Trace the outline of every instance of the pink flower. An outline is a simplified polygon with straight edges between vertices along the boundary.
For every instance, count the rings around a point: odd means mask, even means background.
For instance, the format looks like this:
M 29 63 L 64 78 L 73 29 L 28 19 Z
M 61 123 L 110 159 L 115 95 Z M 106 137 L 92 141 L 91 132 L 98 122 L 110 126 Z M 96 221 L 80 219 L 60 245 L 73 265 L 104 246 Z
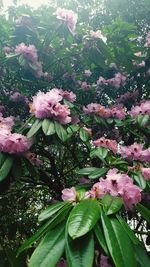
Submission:
M 126 80 L 126 76 L 125 76 L 118 72 L 115 76 L 115 77 L 108 80 L 107 81 L 109 84 L 118 89 L 119 88 L 122 86 L 124 86 Z
M 98 84 L 96 85 L 101 85 L 108 84 L 107 81 L 108 80 L 106 80 L 101 76 L 100 76 L 96 83 Z
M 109 170 L 106 176 L 106 179 L 100 178 L 99 182 L 93 185 L 92 189 L 87 193 L 86 194 L 87 197 L 94 198 L 103 198 L 104 194 L 109 194 L 113 196 L 119 196 L 123 199 L 125 207 L 128 209 L 132 208 L 133 206 L 134 205 L 141 201 L 141 189 L 135 185 L 134 186 L 133 181 L 127 174 L 123 174 L 119 173 L 117 169 L 113 169 Z
M 103 36 L 101 31 L 100 30 L 94 31 L 91 30 L 90 33 L 91 37 L 98 39 L 102 39 L 104 43 L 105 41 L 106 43 L 107 38 Z
M 81 87 L 84 91 L 88 91 L 91 87 L 92 86 L 86 83 L 88 82 L 85 81 L 83 82 L 81 82 Z
M 83 128 L 91 138 L 92 135 L 92 129 L 91 128 L 83 127 Z
M 35 96 L 33 98 L 33 102 L 31 105 L 31 113 L 35 115 L 35 117 L 42 119 L 47 118 L 51 118 L 58 121 L 63 124 L 67 124 L 67 123 L 71 122 L 70 111 L 70 110 L 67 105 L 63 105 L 59 102 L 63 99 L 62 95 L 62 91 L 56 88 L 53 89 L 46 93 L 42 92 L 40 92 Z M 72 100 L 74 97 L 74 95 L 70 97 L 73 97 Z
M 32 143 L 27 139 L 28 138 L 20 134 L 15 133 L 11 133 L 9 134 L 8 135 L 6 139 L 6 136 L 2 147 L 2 151 L 5 152 L 9 153 L 10 154 L 18 154 L 27 152 L 27 149 L 28 151 Z
M 101 105 L 96 103 L 90 103 L 92 104 L 88 104 L 87 107 L 83 107 L 83 109 L 85 113 L 86 114 L 90 115 L 91 114 L 96 114 L 99 110 L 101 107 Z
M 108 259 L 108 257 L 103 255 L 102 253 L 101 255 L 100 262 L 100 266 L 98 267 L 111 267 L 111 266 L 108 262 L 109 257 Z
M 75 187 L 71 187 L 73 188 L 67 188 L 63 190 L 62 191 L 62 199 L 65 201 L 69 201 L 76 202 L 77 193 L 75 189 Z
M 12 116 L 4 118 L 1 112 L 0 114 L 0 131 L 2 128 L 10 131 L 11 131 L 12 128 L 14 124 L 14 117 Z
M 136 117 L 141 114 L 142 115 L 149 115 L 150 117 L 150 101 L 148 100 L 141 103 L 141 104 L 137 106 L 133 106 L 130 112 L 130 114 L 132 117 Z
M 53 14 L 56 15 L 57 18 L 65 22 L 68 28 L 73 35 L 75 31 L 75 30 L 78 17 L 76 13 L 75 14 L 72 10 L 68 10 L 63 8 L 58 8 L 56 12 Z
M 122 196 L 123 198 L 124 204 L 127 209 L 131 209 L 133 206 L 134 205 L 135 205 L 141 201 L 141 189 L 137 186 L 130 183 L 128 184 L 124 187 L 124 192 Z
M 150 180 L 150 168 L 146 168 L 142 167 L 141 170 L 142 174 L 146 180 Z
M 61 92 L 62 97 L 72 103 L 76 101 L 76 96 L 73 92 L 63 91 L 62 89 L 62 94 Z
M 38 56 L 36 47 L 33 45 L 26 46 L 24 43 L 20 43 L 17 47 L 16 45 L 15 52 L 17 55 L 21 55 L 26 59 L 26 63 L 31 70 L 33 71 L 35 76 L 40 78 L 40 77 L 44 75 L 43 71 L 42 70 L 42 66 L 41 62 L 38 62 Z M 31 68 L 33 67 L 29 64 L 33 64 L 34 66 L 34 68 Z
M 27 152 L 24 156 L 29 160 L 31 164 L 35 166 L 39 166 L 42 165 L 43 161 L 42 163 L 42 160 L 39 159 L 36 154 L 29 152 Z
M 113 117 L 121 120 L 125 118 L 126 114 L 125 109 L 120 105 L 115 105 L 117 106 L 113 106 L 111 109 L 111 116 Z
M 106 137 L 102 137 L 98 139 L 93 141 L 93 144 L 98 147 L 103 147 L 107 148 L 113 152 L 115 154 L 116 154 L 118 149 L 118 145 L 116 141 L 114 140 L 104 138 Z
M 139 160 L 141 156 L 143 147 L 143 145 L 135 143 L 133 145 L 129 146 L 121 146 L 120 149 L 120 153 L 123 158 L 127 158 L 129 160 Z
M 3 49 L 3 50 L 6 55 L 14 52 L 14 48 L 13 47 L 5 46 Z
M 87 77 L 89 77 L 93 74 L 92 73 L 89 69 L 84 71 L 84 75 Z

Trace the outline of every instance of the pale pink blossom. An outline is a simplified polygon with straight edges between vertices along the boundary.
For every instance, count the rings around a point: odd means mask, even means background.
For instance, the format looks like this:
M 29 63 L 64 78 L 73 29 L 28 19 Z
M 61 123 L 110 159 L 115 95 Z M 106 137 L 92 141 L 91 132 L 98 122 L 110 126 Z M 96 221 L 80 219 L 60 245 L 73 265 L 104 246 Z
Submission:
M 18 154 L 22 153 L 20 154 L 27 152 L 31 146 L 32 145 L 31 141 L 28 140 L 27 137 L 20 134 L 15 133 L 11 133 L 9 134 L 8 135 L 6 139 L 5 137 L 4 143 L 2 145 L 2 151 L 5 152 L 9 153 L 10 154 Z
M 146 180 L 150 180 L 150 168 L 143 167 L 139 170 L 141 170 L 142 174 Z
M 55 16 L 56 14 L 57 19 L 59 19 L 65 22 L 68 28 L 72 34 L 74 34 L 76 27 L 76 25 L 78 17 L 76 13 L 71 10 L 70 10 L 63 8 L 58 8 L 54 14 Z
M 130 209 L 139 202 L 141 201 L 141 189 L 137 186 L 133 184 L 133 180 L 126 174 L 124 174 L 118 173 L 118 169 L 112 169 L 110 170 L 109 170 L 106 176 L 106 179 L 100 178 L 99 182 L 93 185 L 92 189 L 86 194 L 87 197 L 92 198 L 98 198 L 102 199 L 105 194 L 109 194 L 113 196 L 118 196 L 122 197 L 124 204 L 127 209 Z
M 106 137 L 102 137 L 98 139 L 93 141 L 93 144 L 97 147 L 103 147 L 107 148 L 113 152 L 115 154 L 116 154 L 118 149 L 118 145 L 116 141 L 114 140 L 104 138 Z
M 91 85 L 90 85 L 85 81 L 83 82 L 81 82 L 81 87 L 84 91 L 88 91 L 91 87 Z
M 139 115 L 149 115 L 150 117 L 150 102 L 148 99 L 147 101 L 143 101 L 140 105 L 134 106 L 132 108 L 130 112 L 128 113 L 133 117 L 137 117 Z
M 33 98 L 33 102 L 31 105 L 31 113 L 35 115 L 35 117 L 42 119 L 47 118 L 51 118 L 58 121 L 63 124 L 67 124 L 67 123 L 71 122 L 70 111 L 69 107 L 60 103 L 63 98 L 62 95 L 62 91 L 56 88 L 54 88 L 46 93 L 42 92 L 40 92 L 35 96 Z
M 84 75 L 87 77 L 89 77 L 93 74 L 92 73 L 89 69 L 84 71 Z
M 62 191 L 62 199 L 65 201 L 69 201 L 76 202 L 77 194 L 76 189 L 75 191 L 75 187 L 71 187 L 73 188 L 66 188 L 63 190 Z
M 107 80 L 106 80 L 101 76 L 100 76 L 96 83 L 98 84 L 96 85 L 103 85 L 106 84 L 104 85 L 108 84 Z
M 61 92 L 62 97 L 72 103 L 76 101 L 76 96 L 73 92 L 63 91 L 62 89 L 62 94 Z
M 114 87 L 118 89 L 119 88 L 122 86 L 126 85 L 125 84 L 126 78 L 127 80 L 126 76 L 125 76 L 122 74 L 118 72 L 119 73 L 115 74 L 115 77 L 107 80 L 107 83 Z
M 84 113 L 89 115 L 92 114 L 96 114 L 99 110 L 101 107 L 101 105 L 96 103 L 90 103 L 92 104 L 88 104 L 87 107 L 83 107 L 83 111 L 86 112 Z

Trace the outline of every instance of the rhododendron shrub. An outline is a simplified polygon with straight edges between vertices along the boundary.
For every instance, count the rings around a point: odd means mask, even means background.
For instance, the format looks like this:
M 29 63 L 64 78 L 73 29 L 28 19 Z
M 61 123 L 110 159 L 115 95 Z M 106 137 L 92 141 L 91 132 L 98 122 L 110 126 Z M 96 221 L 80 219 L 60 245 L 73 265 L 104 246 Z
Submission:
M 48 7 L 42 7 L 35 11 L 24 6 L 16 8 L 14 12 L 9 11 L 8 16 L 2 18 L 2 31 L 0 80 L 0 186 L 2 209 L 2 242 L 0 254 L 4 260 L 3 266 L 20 266 L 41 267 L 142 267 L 150 266 L 149 253 L 150 195 L 150 94 L 149 86 L 150 34 L 145 24 L 142 33 L 140 24 L 135 26 L 120 16 L 110 22 L 104 18 L 104 10 L 108 8 L 106 1 L 102 6 L 95 6 L 93 0 L 87 7 L 85 15 L 80 4 L 75 1 L 68 1 L 60 6 L 55 3 Z

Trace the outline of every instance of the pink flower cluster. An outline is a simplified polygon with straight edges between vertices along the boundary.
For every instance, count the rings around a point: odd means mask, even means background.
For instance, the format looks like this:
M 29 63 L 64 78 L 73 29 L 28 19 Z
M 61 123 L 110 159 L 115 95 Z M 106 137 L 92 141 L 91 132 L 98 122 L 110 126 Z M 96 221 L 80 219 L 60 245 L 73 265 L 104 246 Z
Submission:
M 15 49 L 15 53 L 18 55 L 22 55 L 27 61 L 27 63 L 29 66 L 30 68 L 30 63 L 33 64 L 34 68 L 34 69 L 32 67 L 32 70 L 34 70 L 34 75 L 39 78 L 43 76 L 44 74 L 42 70 L 42 67 L 41 62 L 38 61 L 38 59 L 37 50 L 35 46 L 33 45 L 26 46 L 24 43 L 20 43 Z
M 124 86 L 126 79 L 127 79 L 126 76 L 125 76 L 122 74 L 118 72 L 118 73 L 114 75 L 116 76 L 110 79 L 106 79 L 108 80 L 104 79 L 101 75 L 97 81 L 97 85 L 108 85 L 108 84 L 118 89 L 119 88 L 122 86 Z
M 30 148 L 31 144 L 31 142 L 24 136 L 20 134 L 15 133 L 11 133 L 11 130 L 14 123 L 14 121 L 13 117 L 11 117 L 3 118 L 2 114 L 0 114 L 0 152 L 5 152 L 11 154 L 17 154 L 24 153 Z
M 150 162 L 150 148 L 146 149 L 143 149 L 143 145 L 141 144 L 134 143 L 133 145 L 127 146 L 120 146 L 119 152 L 123 158 L 127 159 L 127 160 L 131 161 L 135 160 L 143 162 Z
M 63 124 L 71 123 L 70 110 L 67 105 L 64 105 L 60 103 L 63 99 L 63 98 L 66 99 L 71 102 L 74 102 L 76 98 L 75 94 L 55 88 L 46 93 L 42 92 L 40 92 L 35 96 L 33 98 L 33 102 L 31 105 L 31 113 L 35 115 L 35 117 L 42 119 L 47 118 L 53 118 L 53 119 L 58 121 Z
M 73 10 L 69 10 L 62 8 L 58 8 L 54 14 L 54 16 L 55 14 L 57 18 L 65 22 L 68 28 L 72 34 L 74 34 L 76 27 L 77 20 L 78 18 L 77 14 L 72 11 Z
M 123 107 L 120 105 L 113 106 L 112 108 L 106 108 L 103 106 L 99 104 L 95 103 L 90 103 L 92 104 L 88 104 L 87 107 L 83 107 L 83 109 L 85 113 L 85 114 L 90 115 L 95 114 L 103 118 L 111 118 L 124 119 L 126 114 L 126 113 Z
M 134 101 L 137 99 L 138 95 L 138 91 L 134 91 L 136 92 L 128 92 L 120 96 L 116 101 L 118 103 L 126 103 L 126 102 L 131 100 Z
M 102 199 L 105 194 L 109 194 L 113 196 L 118 196 L 122 197 L 125 207 L 130 209 L 134 205 L 141 201 L 141 189 L 137 186 L 133 184 L 133 180 L 126 174 L 124 174 L 118 173 L 118 169 L 110 169 L 107 174 L 106 179 L 100 178 L 99 182 L 93 185 L 92 189 L 86 194 L 88 194 L 90 198 L 98 198 Z
M 150 47 L 150 33 L 149 31 L 146 37 L 146 42 L 144 46 L 146 47 Z
M 97 147 L 102 147 L 107 148 L 113 152 L 115 154 L 117 153 L 118 149 L 118 145 L 116 141 L 114 140 L 104 138 L 106 137 L 102 137 L 98 139 L 94 141 L 93 140 L 93 145 L 95 145 Z
M 150 168 L 147 168 L 144 167 L 140 168 L 140 169 L 142 173 L 142 174 L 146 180 L 150 180 Z
M 28 98 L 24 96 L 18 92 L 14 92 L 16 93 L 11 94 L 9 98 L 10 101 L 15 102 L 22 102 L 26 104 L 30 103 L 29 102 Z
M 115 197 L 116 196 L 122 197 L 124 204 L 127 209 L 130 209 L 139 202 L 141 201 L 141 189 L 137 186 L 133 184 L 133 180 L 126 174 L 124 174 L 118 173 L 118 169 L 110 169 L 107 174 L 106 179 L 100 178 L 98 182 L 94 184 L 90 191 L 86 192 L 84 198 L 84 199 L 89 198 L 94 198 L 101 199 L 107 194 L 109 194 Z M 73 187 L 69 189 L 68 188 L 63 190 L 62 193 L 62 199 L 65 201 L 70 200 L 68 201 L 76 202 L 77 194 L 77 193 L 74 187 Z
M 84 91 L 88 91 L 91 87 L 92 86 L 85 81 L 80 83 L 81 87 L 83 90 Z
M 133 117 L 137 117 L 139 115 L 149 115 L 150 117 L 150 101 L 148 100 L 146 101 L 141 103 L 141 105 L 137 106 L 133 106 L 130 112 L 130 115 Z

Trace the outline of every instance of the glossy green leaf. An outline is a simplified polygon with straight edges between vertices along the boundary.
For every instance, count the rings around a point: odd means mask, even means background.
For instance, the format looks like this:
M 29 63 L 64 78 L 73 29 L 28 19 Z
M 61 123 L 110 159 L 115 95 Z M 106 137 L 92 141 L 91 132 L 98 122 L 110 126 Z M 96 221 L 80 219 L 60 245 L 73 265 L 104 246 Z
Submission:
M 108 169 L 109 168 L 99 168 L 95 170 L 90 173 L 89 176 L 90 179 L 94 179 L 99 178 L 107 173 Z
M 94 241 L 92 233 L 89 233 L 84 236 L 75 240 L 72 240 L 67 234 L 66 241 L 66 248 L 67 266 L 70 267 L 91 267 L 93 266 L 94 252 Z
M 70 134 L 75 133 L 79 130 L 79 126 L 77 125 L 71 125 L 67 128 L 67 132 Z
M 44 238 L 35 250 L 31 257 L 30 261 L 29 262 L 29 267 L 56 267 L 56 265 L 62 255 L 64 251 L 65 245 L 65 228 L 62 224 L 48 232 Z
M 137 204 L 137 206 L 136 206 L 138 211 L 139 211 L 142 217 L 150 224 L 150 210 L 145 207 L 141 204 Z
M 48 119 L 44 119 L 42 123 L 42 129 L 44 133 L 46 136 L 53 135 L 55 132 L 55 127 L 53 122 Z
M 141 173 L 136 173 L 138 174 L 133 176 L 133 177 L 135 181 L 136 181 L 138 185 L 141 189 L 145 189 L 146 185 L 146 181 L 142 175 Z
M 139 245 L 135 245 L 134 247 L 135 255 L 138 265 L 138 267 L 149 267 L 150 265 L 150 257 L 149 259 L 148 255 L 143 247 Z
M 133 231 L 129 226 L 124 220 L 123 218 L 122 218 L 118 215 L 116 215 L 116 216 L 118 220 L 121 224 L 124 229 L 128 235 L 129 237 L 135 245 L 140 244 L 142 243 L 140 241 L 134 233 Z
M 42 125 L 42 121 L 41 121 L 38 119 L 36 119 L 36 120 L 31 127 L 28 133 L 27 132 L 27 137 L 30 138 L 36 134 L 38 132 Z
M 105 148 L 101 147 L 99 148 L 93 149 L 90 154 L 90 157 L 93 158 L 97 157 L 101 159 L 101 160 L 105 159 L 108 153 L 108 150 Z
M 85 128 L 80 128 L 79 133 L 80 139 L 84 142 L 86 142 L 89 138 L 89 137 L 88 133 L 83 129 Z
M 149 115 L 138 115 L 137 120 L 137 121 L 140 126 L 141 127 L 147 126 L 146 125 L 148 122 L 150 118 L 149 119 Z
M 98 241 L 100 245 L 106 254 L 107 256 L 109 254 L 107 246 L 104 235 L 103 231 L 99 223 L 99 222 L 95 225 L 94 230 L 95 234 Z
M 54 123 L 55 127 L 56 134 L 57 134 L 60 139 L 64 142 L 68 139 L 67 132 L 63 126 L 59 123 L 55 121 Z
M 0 168 L 0 182 L 4 180 L 8 175 L 12 167 L 13 163 L 13 161 L 14 159 L 8 156 L 9 157 L 5 157 L 2 153 L 1 157 L 0 162 L 1 160 L 0 165 L 1 165 Z
M 36 233 L 23 243 L 21 247 L 19 249 L 17 255 L 18 255 L 22 252 L 30 247 L 33 243 L 39 239 L 47 232 L 53 228 L 65 219 L 71 207 L 70 206 L 66 206 L 65 208 L 58 211 L 52 219 L 51 219 L 46 223 L 40 227 Z
M 102 200 L 103 208 L 104 211 L 106 215 L 110 215 L 115 213 L 119 211 L 121 208 L 123 204 L 123 200 L 119 197 L 114 197 L 108 194 L 104 196 Z
M 118 220 L 114 218 L 110 217 L 109 217 L 102 212 L 101 215 L 103 229 L 105 237 L 105 238 L 109 252 L 113 260 L 116 267 L 137 267 L 136 261 L 135 260 L 133 248 L 130 240 L 124 229 Z
M 77 174 L 84 175 L 88 175 L 93 172 L 97 170 L 99 170 L 99 168 L 93 167 L 88 167 L 86 168 L 80 169 L 76 171 Z
M 70 214 L 68 222 L 68 231 L 70 236 L 74 239 L 75 239 L 86 234 L 88 232 L 93 228 L 97 221 L 100 216 L 100 203 L 95 199 L 85 199 L 87 200 L 83 200 L 78 204 L 74 207 Z
M 66 206 L 70 206 L 70 208 L 72 204 L 68 202 L 58 202 L 54 204 L 51 204 L 48 208 L 41 212 L 41 213 L 38 218 L 38 221 L 41 222 L 45 220 L 46 220 L 52 216 L 61 209 L 65 207 Z

